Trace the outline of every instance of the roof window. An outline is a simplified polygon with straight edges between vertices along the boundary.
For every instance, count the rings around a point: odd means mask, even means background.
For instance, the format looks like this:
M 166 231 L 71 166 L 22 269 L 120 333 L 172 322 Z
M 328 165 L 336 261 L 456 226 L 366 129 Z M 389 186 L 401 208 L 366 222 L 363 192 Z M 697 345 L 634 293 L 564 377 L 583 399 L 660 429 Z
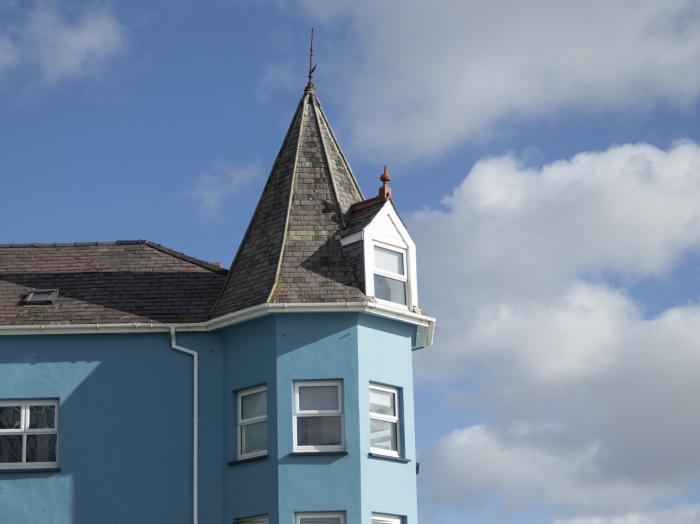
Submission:
M 43 289 L 41 290 L 33 290 L 29 291 L 22 301 L 22 304 L 27 305 L 48 305 L 53 304 L 58 296 L 59 291 L 56 289 Z

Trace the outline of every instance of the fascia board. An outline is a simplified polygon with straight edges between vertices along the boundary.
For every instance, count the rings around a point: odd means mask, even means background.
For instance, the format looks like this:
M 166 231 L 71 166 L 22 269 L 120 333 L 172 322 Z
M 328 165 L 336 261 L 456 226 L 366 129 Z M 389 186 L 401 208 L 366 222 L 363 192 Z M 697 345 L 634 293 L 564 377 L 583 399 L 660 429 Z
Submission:
M 0 325 L 0 335 L 82 334 L 95 333 L 115 334 L 126 333 L 151 333 L 170 332 L 173 327 L 179 332 L 199 332 L 216 330 L 274 313 L 328 313 L 351 312 L 364 313 L 427 327 L 428 329 L 427 345 L 432 344 L 432 334 L 434 329 L 435 319 L 431 317 L 410 311 L 397 309 L 370 301 L 364 302 L 304 303 L 284 303 L 262 304 L 207 321 L 199 323 L 157 323 L 71 324 L 4 325 Z

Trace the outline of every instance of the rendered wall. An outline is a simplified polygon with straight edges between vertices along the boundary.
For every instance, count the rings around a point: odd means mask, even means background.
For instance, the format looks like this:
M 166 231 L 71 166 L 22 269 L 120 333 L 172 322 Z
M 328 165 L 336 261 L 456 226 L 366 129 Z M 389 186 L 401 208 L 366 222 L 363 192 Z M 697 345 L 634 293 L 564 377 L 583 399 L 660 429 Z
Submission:
M 416 459 L 411 338 L 415 331 L 415 327 L 376 317 L 361 315 L 358 330 L 359 389 L 359 417 L 362 469 L 362 523 L 369 523 L 372 512 L 404 516 L 406 524 L 417 524 L 417 514 Z M 406 463 L 370 457 L 369 386 L 371 382 L 392 386 L 400 389 L 400 416 L 402 429 L 401 448 L 402 457 L 411 461 Z
M 287 314 L 276 316 L 277 328 L 277 400 L 278 404 L 279 508 L 280 524 L 292 524 L 294 512 L 321 511 L 346 511 L 348 524 L 361 522 L 360 451 L 358 418 L 357 357 L 357 330 L 358 314 L 325 314 L 303 315 Z M 345 433 L 347 455 L 292 456 L 293 444 L 292 426 L 293 408 L 293 381 L 307 379 L 343 379 L 344 389 Z
M 276 392 L 275 367 L 276 337 L 274 317 L 268 316 L 223 330 L 224 350 L 223 376 L 224 380 L 224 409 L 221 415 L 224 421 L 225 461 L 233 461 L 236 457 L 236 424 L 237 418 L 235 398 L 235 391 L 266 383 L 268 389 L 268 443 L 269 457 L 257 460 L 225 466 L 224 481 L 224 522 L 230 524 L 238 518 L 269 513 L 271 523 L 277 522 L 277 460 L 276 449 L 277 437 L 275 432 L 277 415 L 275 400 Z
M 191 358 L 171 349 L 168 334 L 138 335 L 78 335 L 0 336 L 0 398 L 59 398 L 59 473 L 0 472 L 0 524 L 150 524 L 157 523 L 182 524 L 191 522 L 192 378 Z M 201 440 L 207 452 L 201 454 L 200 473 L 200 522 L 222 522 L 221 504 L 222 447 L 221 348 L 216 335 L 198 334 L 179 337 L 179 344 L 195 343 L 201 350 Z

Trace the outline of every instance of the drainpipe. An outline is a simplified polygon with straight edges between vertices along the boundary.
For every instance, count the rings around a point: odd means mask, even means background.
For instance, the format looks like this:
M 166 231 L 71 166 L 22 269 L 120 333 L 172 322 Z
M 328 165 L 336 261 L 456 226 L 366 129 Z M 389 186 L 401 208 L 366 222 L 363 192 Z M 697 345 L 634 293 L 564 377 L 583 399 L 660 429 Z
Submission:
M 198 353 L 188 348 L 176 344 L 176 331 L 174 326 L 170 326 L 171 346 L 173 350 L 181 352 L 191 356 L 193 360 L 193 455 L 192 459 L 193 473 L 192 499 L 193 503 L 193 524 L 198 524 L 198 399 L 199 395 L 198 390 Z

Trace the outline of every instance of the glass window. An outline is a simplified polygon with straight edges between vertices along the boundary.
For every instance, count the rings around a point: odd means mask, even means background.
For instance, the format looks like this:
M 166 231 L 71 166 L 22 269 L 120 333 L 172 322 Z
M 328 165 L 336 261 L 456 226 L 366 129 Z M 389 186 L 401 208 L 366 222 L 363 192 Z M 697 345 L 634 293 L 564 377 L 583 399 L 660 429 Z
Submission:
M 52 466 L 57 466 L 57 447 L 58 433 L 57 420 L 58 402 L 46 400 L 26 400 L 22 401 L 0 401 L 0 469 L 19 468 L 32 468 Z
M 375 265 L 377 269 L 384 271 L 401 275 L 405 275 L 404 266 L 403 253 L 378 246 L 375 246 Z
M 402 524 L 402 517 L 392 515 L 376 514 L 372 514 L 372 524 Z
M 237 434 L 239 458 L 250 458 L 267 454 L 267 386 L 260 386 L 238 392 L 238 430 Z
M 345 524 L 345 513 L 299 513 L 295 515 L 295 524 Z
M 52 289 L 54 290 L 34 290 L 29 292 L 23 299 L 22 303 L 28 305 L 49 305 L 54 303 L 58 295 L 58 290 Z
M 376 298 L 383 300 L 405 305 L 407 304 L 406 288 L 407 281 L 405 263 L 405 251 L 401 250 L 391 249 L 375 245 L 374 248 L 374 294 Z
M 295 438 L 294 447 L 295 451 L 323 451 L 344 450 L 343 412 L 342 405 L 342 381 L 319 381 L 317 382 L 295 382 L 294 428 Z
M 399 457 L 399 421 L 398 390 L 395 388 L 371 384 L 369 388 L 370 440 L 370 452 Z
M 259 515 L 261 516 L 249 517 L 234 520 L 235 524 L 269 524 L 269 519 L 267 515 Z

